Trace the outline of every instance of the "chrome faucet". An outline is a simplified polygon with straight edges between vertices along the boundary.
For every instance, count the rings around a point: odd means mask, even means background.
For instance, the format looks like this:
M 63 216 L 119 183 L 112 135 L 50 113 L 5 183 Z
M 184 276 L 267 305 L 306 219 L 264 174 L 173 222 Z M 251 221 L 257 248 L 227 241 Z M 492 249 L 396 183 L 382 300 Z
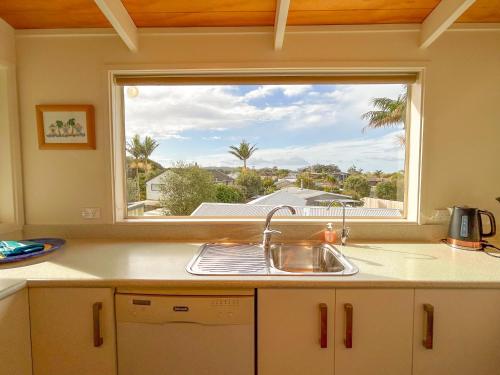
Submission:
M 345 247 L 348 238 L 350 229 L 346 226 L 345 218 L 346 216 L 346 203 L 350 203 L 359 202 L 355 200 L 346 200 L 334 199 L 336 200 L 331 200 L 329 204 L 328 205 L 327 210 L 328 210 L 332 207 L 334 203 L 340 203 L 342 206 L 342 229 L 340 239 L 341 237 L 341 245 Z
M 268 253 L 270 248 L 272 234 L 281 234 L 281 232 L 277 230 L 270 229 L 270 226 L 273 215 L 278 211 L 282 209 L 287 209 L 294 215 L 296 214 L 296 210 L 292 206 L 286 205 L 281 205 L 275 207 L 267 214 L 263 233 L 263 237 L 262 246 L 265 252 Z

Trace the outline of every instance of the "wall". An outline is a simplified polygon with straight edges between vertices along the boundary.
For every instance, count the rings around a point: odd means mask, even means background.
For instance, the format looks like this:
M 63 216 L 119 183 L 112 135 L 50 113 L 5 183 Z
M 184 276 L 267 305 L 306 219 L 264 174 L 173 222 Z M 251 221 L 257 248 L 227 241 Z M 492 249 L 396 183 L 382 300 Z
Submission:
M 21 179 L 21 168 L 20 153 L 18 111 L 16 84 L 16 74 L 15 65 L 16 61 L 15 38 L 15 31 L 0 18 L 0 177 L 0 232 L 5 238 L 5 233 L 17 230 L 21 227 L 23 220 Z
M 272 34 L 266 31 L 236 35 L 231 33 L 202 35 L 186 33 L 141 35 L 139 53 L 131 53 L 118 38 L 108 33 L 101 35 L 41 35 L 36 32 L 18 33 L 17 44 L 18 73 L 24 166 L 26 221 L 29 225 L 90 224 L 79 216 L 82 207 L 101 207 L 102 217 L 91 224 L 112 224 L 112 189 L 108 85 L 106 72 L 113 68 L 134 69 L 204 67 L 361 67 L 426 66 L 424 86 L 424 124 L 422 170 L 421 220 L 424 224 L 432 222 L 435 209 L 458 204 L 466 204 L 492 210 L 500 219 L 500 206 L 493 198 L 500 195 L 500 104 L 500 29 L 491 31 L 448 31 L 426 50 L 418 48 L 419 30 L 405 30 L 397 32 L 328 32 L 307 34 L 298 32 L 287 33 L 284 49 L 276 53 L 272 48 Z M 70 103 L 94 104 L 96 112 L 97 151 L 42 151 L 38 149 L 35 119 L 35 104 Z M 405 235 L 393 228 L 385 233 L 387 238 L 397 231 L 400 237 Z M 384 229 L 377 236 L 384 236 Z

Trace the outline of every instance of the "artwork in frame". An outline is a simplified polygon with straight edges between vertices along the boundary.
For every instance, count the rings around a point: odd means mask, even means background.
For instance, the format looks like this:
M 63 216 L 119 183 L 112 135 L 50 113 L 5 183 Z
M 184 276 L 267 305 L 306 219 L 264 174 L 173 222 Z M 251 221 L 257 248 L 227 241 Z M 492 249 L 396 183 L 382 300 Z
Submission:
M 94 108 L 92 105 L 37 105 L 36 108 L 38 134 L 39 148 L 44 149 L 62 150 L 67 149 L 95 149 L 95 139 Z

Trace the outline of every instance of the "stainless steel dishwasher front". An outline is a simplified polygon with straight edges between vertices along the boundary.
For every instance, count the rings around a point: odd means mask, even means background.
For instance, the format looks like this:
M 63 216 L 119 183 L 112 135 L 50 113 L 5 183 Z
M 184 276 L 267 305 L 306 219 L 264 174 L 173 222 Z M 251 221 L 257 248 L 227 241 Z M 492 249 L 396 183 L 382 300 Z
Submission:
M 254 295 L 200 295 L 194 296 L 172 295 L 115 294 L 116 308 L 118 360 L 118 375 L 172 375 L 211 374 L 254 375 Z

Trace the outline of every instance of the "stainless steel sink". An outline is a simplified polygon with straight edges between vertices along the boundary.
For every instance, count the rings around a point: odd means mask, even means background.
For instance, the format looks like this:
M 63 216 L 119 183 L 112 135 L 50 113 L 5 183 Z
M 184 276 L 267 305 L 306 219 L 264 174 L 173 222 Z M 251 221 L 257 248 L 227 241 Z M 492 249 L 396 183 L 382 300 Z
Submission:
M 351 275 L 357 273 L 358 269 L 334 247 L 328 244 L 310 245 L 282 244 L 271 245 L 269 257 L 270 261 L 269 269 L 271 274 L 306 275 Z
M 200 275 L 303 275 L 333 276 L 352 275 L 358 272 L 358 268 L 354 265 L 334 246 L 327 244 L 272 244 L 267 255 L 260 244 L 217 244 L 213 243 L 203 245 L 186 268 L 189 273 Z

